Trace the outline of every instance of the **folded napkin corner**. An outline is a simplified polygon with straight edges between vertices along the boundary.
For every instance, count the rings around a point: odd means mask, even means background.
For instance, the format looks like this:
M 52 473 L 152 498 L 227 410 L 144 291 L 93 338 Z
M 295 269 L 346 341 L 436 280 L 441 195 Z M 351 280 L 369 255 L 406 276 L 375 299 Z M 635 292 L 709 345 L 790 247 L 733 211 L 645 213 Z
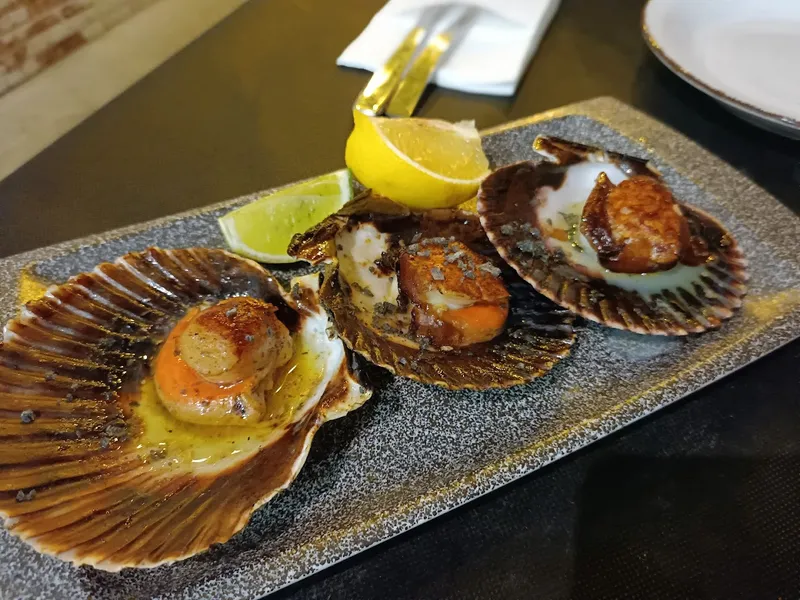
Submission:
M 558 10 L 560 0 L 473 0 L 467 3 L 444 3 L 440 0 L 390 0 L 373 18 L 367 27 L 345 50 L 337 59 L 338 65 L 375 71 L 389 58 L 406 35 L 418 22 L 426 9 L 447 4 L 454 8 L 458 6 L 473 6 L 480 10 L 463 37 L 442 61 L 434 75 L 433 82 L 442 87 L 470 93 L 506 96 L 514 94 L 550 23 Z

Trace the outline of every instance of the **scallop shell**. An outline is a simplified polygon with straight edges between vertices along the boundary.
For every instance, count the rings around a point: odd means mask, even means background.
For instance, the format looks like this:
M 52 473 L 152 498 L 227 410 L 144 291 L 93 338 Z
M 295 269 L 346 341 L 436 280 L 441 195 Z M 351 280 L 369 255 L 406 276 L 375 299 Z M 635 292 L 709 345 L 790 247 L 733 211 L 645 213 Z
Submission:
M 543 375 L 569 353 L 575 339 L 571 315 L 534 291 L 500 260 L 486 238 L 475 215 L 461 211 L 446 209 L 422 214 L 414 213 L 383 198 L 366 195 L 356 200 L 312 230 L 295 238 L 289 253 L 313 262 L 329 262 L 320 294 L 340 336 L 350 348 L 373 363 L 401 376 L 451 389 L 483 389 L 507 387 L 525 383 Z M 491 341 L 459 348 L 432 349 L 400 343 L 365 325 L 363 316 L 342 287 L 333 239 L 337 231 L 354 218 L 384 224 L 398 240 L 407 239 L 420 242 L 434 237 L 460 240 L 504 267 L 502 276 L 510 293 L 510 312 L 505 331 Z
M 339 340 L 327 338 L 328 317 L 315 298 L 320 281 L 316 275 L 295 279 L 291 296 L 258 264 L 221 250 L 193 249 L 170 250 L 152 249 L 127 255 L 49 289 L 43 298 L 26 304 L 19 317 L 7 323 L 0 351 L 0 436 L 0 512 L 8 530 L 40 551 L 73 562 L 113 571 L 126 567 L 150 567 L 190 557 L 228 539 L 245 526 L 253 511 L 289 485 L 303 465 L 318 426 L 360 406 L 370 395 L 350 373 L 345 349 Z M 294 331 L 295 344 L 316 344 L 306 371 L 316 373 L 314 380 L 292 379 L 293 388 L 282 397 L 304 400 L 262 426 L 222 428 L 184 424 L 159 413 L 144 390 L 149 361 L 175 322 L 192 306 L 239 294 L 260 298 L 279 306 L 278 317 Z
M 680 267 L 657 274 L 619 276 L 606 272 L 608 279 L 591 276 L 577 270 L 563 251 L 557 252 L 548 244 L 536 218 L 532 217 L 540 203 L 541 194 L 546 194 L 564 183 L 570 168 L 582 163 L 601 163 L 597 168 L 620 170 L 624 175 L 643 174 L 653 177 L 661 177 L 643 160 L 553 138 L 538 138 L 535 146 L 551 161 L 526 161 L 499 168 L 484 180 L 478 195 L 478 210 L 483 227 L 499 254 L 534 288 L 558 304 L 588 319 L 612 327 L 644 334 L 667 335 L 686 335 L 718 327 L 740 307 L 746 291 L 747 261 L 731 233 L 713 217 L 698 209 L 685 204 L 681 206 L 687 218 L 708 244 L 713 260 L 699 267 Z

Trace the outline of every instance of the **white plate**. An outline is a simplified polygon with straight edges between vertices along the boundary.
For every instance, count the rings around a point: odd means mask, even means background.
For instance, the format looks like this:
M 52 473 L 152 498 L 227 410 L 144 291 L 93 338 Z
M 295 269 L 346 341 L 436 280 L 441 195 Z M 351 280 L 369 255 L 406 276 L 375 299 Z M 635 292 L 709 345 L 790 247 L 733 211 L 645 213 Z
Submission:
M 643 12 L 642 25 L 645 39 L 656 56 L 669 68 L 692 85 L 713 97 L 741 117 L 763 128 L 793 138 L 800 139 L 800 0 L 649 0 Z

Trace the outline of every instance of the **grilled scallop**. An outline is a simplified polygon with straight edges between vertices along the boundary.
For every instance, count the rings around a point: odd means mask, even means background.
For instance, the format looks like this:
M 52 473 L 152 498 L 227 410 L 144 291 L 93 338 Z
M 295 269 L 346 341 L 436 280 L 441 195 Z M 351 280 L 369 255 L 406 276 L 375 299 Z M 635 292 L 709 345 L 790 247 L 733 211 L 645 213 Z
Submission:
M 554 138 L 539 137 L 533 146 L 546 160 L 527 161 L 500 168 L 484 180 L 479 193 L 478 210 L 483 228 L 501 256 L 533 287 L 558 304 L 598 323 L 643 334 L 684 335 L 718 327 L 741 306 L 747 282 L 746 260 L 731 233 L 713 217 L 676 199 L 656 171 L 640 159 Z
M 475 214 L 449 209 L 415 213 L 368 192 L 309 232 L 295 237 L 288 253 L 311 262 L 329 262 L 320 297 L 332 315 L 336 329 L 348 346 L 374 363 L 400 375 L 453 389 L 504 387 L 524 383 L 546 373 L 569 352 L 574 340 L 571 316 L 528 287 L 501 259 L 488 241 Z
M 169 250 L 151 249 L 126 255 L 52 288 L 6 325 L 0 352 L 0 408 L 4 414 L 0 450 L 0 511 L 10 532 L 46 553 L 106 570 L 155 566 L 192 556 L 228 539 L 246 525 L 253 511 L 291 483 L 306 459 L 313 436 L 321 424 L 359 406 L 370 396 L 350 372 L 344 345 L 328 335 L 328 317 L 317 301 L 318 276 L 296 278 L 290 295 L 258 264 L 220 250 L 195 249 Z

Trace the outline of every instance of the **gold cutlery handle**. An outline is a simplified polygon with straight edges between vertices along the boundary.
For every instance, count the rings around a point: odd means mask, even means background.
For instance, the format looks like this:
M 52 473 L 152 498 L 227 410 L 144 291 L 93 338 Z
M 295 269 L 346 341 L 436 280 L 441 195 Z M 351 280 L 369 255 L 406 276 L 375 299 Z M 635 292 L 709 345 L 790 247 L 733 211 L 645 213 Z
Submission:
M 386 115 L 394 117 L 411 117 L 441 57 L 450 46 L 451 36 L 447 33 L 439 33 L 431 39 L 429 43 L 421 52 L 397 87 L 386 110 Z
M 433 36 L 417 57 L 400 82 L 385 111 L 388 116 L 397 117 L 411 117 L 425 89 L 442 58 L 462 41 L 466 33 L 479 13 L 478 9 L 470 6 L 463 9 L 457 19 L 448 27 Z
M 425 37 L 427 29 L 418 25 L 410 31 L 395 52 L 381 68 L 376 71 L 354 104 L 355 109 L 365 114 L 372 116 L 378 115 L 382 112 L 415 52 Z

